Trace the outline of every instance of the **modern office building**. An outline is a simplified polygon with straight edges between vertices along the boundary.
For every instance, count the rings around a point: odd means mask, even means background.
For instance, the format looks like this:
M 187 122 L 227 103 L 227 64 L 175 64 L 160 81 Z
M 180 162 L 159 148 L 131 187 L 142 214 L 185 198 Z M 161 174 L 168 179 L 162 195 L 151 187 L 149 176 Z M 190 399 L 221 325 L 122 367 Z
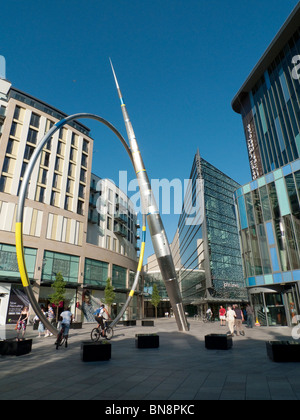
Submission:
M 102 301 L 107 278 L 111 278 L 116 294 L 116 300 L 113 310 L 115 315 L 125 301 L 137 267 L 137 222 L 132 203 L 120 190 L 109 182 L 91 174 L 93 143 L 89 128 L 78 121 L 74 121 L 58 130 L 45 146 L 33 171 L 27 192 L 23 225 L 25 256 L 28 273 L 38 300 L 40 304 L 47 304 L 55 274 L 61 272 L 67 284 L 66 302 L 71 308 L 77 319 L 89 320 L 95 305 Z M 15 251 L 15 219 L 19 188 L 27 165 L 38 142 L 54 123 L 67 116 L 50 105 L 15 88 L 6 80 L 0 79 L 0 246 L 0 325 L 14 318 L 14 313 L 24 302 Z M 137 317 L 140 306 L 137 292 L 129 317 Z M 101 191 L 97 191 L 96 183 L 100 180 Z
M 171 250 L 186 311 L 191 315 L 205 313 L 209 306 L 217 317 L 219 306 L 231 303 L 242 304 L 248 300 L 247 293 L 244 282 L 238 231 L 233 195 L 235 191 L 240 185 L 202 158 L 198 151 L 194 159 L 190 176 L 190 181 L 186 189 L 182 211 L 174 238 L 171 245 Z M 145 287 L 151 287 L 151 282 L 161 280 L 153 258 L 148 261 L 145 272 Z M 145 301 L 152 299 L 146 296 Z
M 253 179 L 279 168 L 290 162 L 300 158 L 300 137 L 299 133 L 300 111 L 299 99 L 300 95 L 300 75 L 297 71 L 297 63 L 300 63 L 300 5 L 299 3 L 278 33 L 241 88 L 232 101 L 233 110 L 240 113 L 242 117 L 252 174 Z
M 299 228 L 300 218 L 299 196 L 300 141 L 300 2 L 295 8 L 232 101 L 233 110 L 242 116 L 252 175 L 252 182 L 238 189 L 235 194 L 235 199 L 238 210 L 240 235 L 245 279 L 256 313 L 257 318 L 261 325 L 290 325 L 296 321 L 295 315 L 299 315 L 300 232 Z

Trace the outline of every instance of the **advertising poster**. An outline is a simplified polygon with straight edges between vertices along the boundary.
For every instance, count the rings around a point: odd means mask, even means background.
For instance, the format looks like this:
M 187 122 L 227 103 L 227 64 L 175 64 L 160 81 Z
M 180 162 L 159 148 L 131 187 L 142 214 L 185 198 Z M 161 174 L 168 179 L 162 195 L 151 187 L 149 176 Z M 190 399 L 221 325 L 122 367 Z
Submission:
M 30 303 L 27 297 L 27 296 L 23 290 L 12 287 L 11 290 L 8 307 L 6 323 L 9 324 L 16 324 L 18 320 L 22 310 L 25 306 L 30 306 Z

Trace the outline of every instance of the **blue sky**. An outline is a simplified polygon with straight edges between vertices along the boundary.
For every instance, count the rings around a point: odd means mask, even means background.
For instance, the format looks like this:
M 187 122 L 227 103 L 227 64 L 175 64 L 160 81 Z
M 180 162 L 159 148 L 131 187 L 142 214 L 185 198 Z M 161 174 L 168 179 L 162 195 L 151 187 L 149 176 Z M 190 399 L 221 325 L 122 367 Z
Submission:
M 231 101 L 298 1 L 292 0 L 190 0 L 54 0 L 33 1 L 10 0 L 1 3 L 1 41 L 0 54 L 6 58 L 6 77 L 18 88 L 68 113 L 89 112 L 100 115 L 108 120 L 127 138 L 109 61 L 111 57 L 150 179 L 185 179 L 189 176 L 194 155 L 198 147 L 202 157 L 239 183 L 244 184 L 251 180 L 241 117 L 232 110 Z M 89 120 L 81 120 L 90 127 L 94 143 L 93 172 L 99 176 L 109 178 L 118 183 L 119 171 L 128 170 L 128 180 L 135 178 L 128 157 L 116 138 L 106 127 Z M 169 240 L 173 239 L 179 215 L 162 215 Z M 149 235 L 146 256 L 152 252 Z

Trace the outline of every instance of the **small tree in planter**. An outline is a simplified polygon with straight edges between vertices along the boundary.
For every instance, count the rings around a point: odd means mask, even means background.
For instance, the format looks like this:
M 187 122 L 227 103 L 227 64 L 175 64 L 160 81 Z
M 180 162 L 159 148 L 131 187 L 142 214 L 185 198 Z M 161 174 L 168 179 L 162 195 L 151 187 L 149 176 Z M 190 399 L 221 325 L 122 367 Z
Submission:
M 108 306 L 108 311 L 111 315 L 111 306 L 115 299 L 115 294 L 114 289 L 111 283 L 111 279 L 109 278 L 107 278 L 105 290 L 104 289 L 105 302 Z
M 151 300 L 152 305 L 155 307 L 155 318 L 157 318 L 157 308 L 159 304 L 161 299 L 159 293 L 156 283 L 154 283 L 153 288 Z
M 56 273 L 55 280 L 51 286 L 54 290 L 53 294 L 49 296 L 50 303 L 56 306 L 57 309 L 56 314 L 56 322 L 58 322 L 58 311 L 59 305 L 65 298 L 65 293 L 66 283 L 60 271 Z

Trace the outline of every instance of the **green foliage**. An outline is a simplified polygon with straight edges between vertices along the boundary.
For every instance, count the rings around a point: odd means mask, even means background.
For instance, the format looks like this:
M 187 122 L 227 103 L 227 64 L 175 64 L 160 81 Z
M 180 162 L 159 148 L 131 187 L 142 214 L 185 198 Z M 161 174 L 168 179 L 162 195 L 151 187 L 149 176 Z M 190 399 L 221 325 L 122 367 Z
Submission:
M 109 277 L 106 282 L 106 286 L 104 291 L 105 301 L 104 299 L 105 304 L 106 304 L 110 307 L 115 300 L 115 294 L 114 289 L 111 283 L 111 279 Z
M 153 288 L 151 300 L 152 305 L 155 307 L 155 316 L 157 319 L 157 308 L 161 300 L 161 299 L 156 283 L 154 283 Z
M 66 283 L 60 271 L 56 275 L 55 280 L 51 286 L 54 290 L 54 291 L 49 297 L 50 302 L 58 308 L 60 302 L 64 301 L 65 297 L 65 293 Z M 58 321 L 58 309 L 56 312 L 56 321 Z

